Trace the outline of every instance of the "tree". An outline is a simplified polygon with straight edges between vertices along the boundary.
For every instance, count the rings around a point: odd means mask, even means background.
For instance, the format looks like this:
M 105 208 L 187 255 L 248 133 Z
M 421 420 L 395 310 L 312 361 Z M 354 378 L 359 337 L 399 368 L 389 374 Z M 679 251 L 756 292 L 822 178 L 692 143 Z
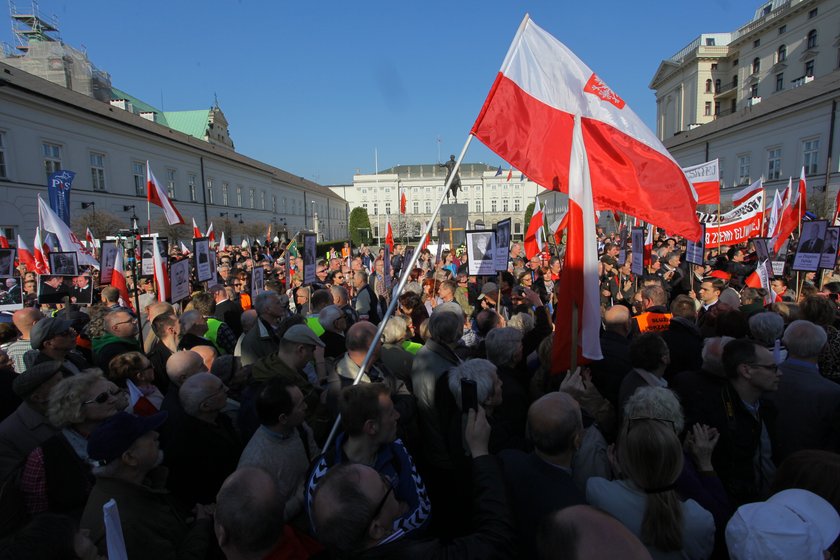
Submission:
M 371 225 L 367 210 L 362 207 L 357 207 L 350 212 L 349 225 L 351 241 L 354 246 L 358 246 L 362 243 L 370 243 Z
M 531 202 L 526 208 L 525 213 L 525 220 L 524 218 L 525 229 L 527 230 L 528 225 L 530 222 L 535 207 L 535 203 Z
M 84 240 L 85 236 L 86 228 L 90 229 L 96 239 L 103 239 L 109 235 L 114 235 L 119 229 L 130 228 L 131 225 L 128 219 L 122 219 L 108 212 L 98 211 L 94 213 L 93 211 L 87 211 L 77 215 L 72 221 L 72 229 L 80 239 Z
M 248 237 L 251 241 L 258 240 L 262 243 L 264 240 L 269 227 L 268 223 L 262 222 L 245 222 L 237 226 L 236 228 L 241 236 Z
M 191 225 L 179 224 L 169 225 L 164 216 L 160 216 L 152 220 L 152 233 L 157 233 L 162 237 L 167 237 L 170 247 L 176 247 L 181 240 L 191 240 L 193 234 Z M 139 225 L 141 234 L 145 232 L 145 228 L 141 222 Z

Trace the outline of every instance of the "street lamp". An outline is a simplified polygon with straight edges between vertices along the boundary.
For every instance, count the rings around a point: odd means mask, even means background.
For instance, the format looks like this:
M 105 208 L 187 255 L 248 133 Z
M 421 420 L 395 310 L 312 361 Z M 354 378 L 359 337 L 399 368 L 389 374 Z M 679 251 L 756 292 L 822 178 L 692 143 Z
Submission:
M 95 204 L 94 200 L 89 202 L 81 202 L 81 208 L 83 209 L 92 208 L 92 221 L 91 226 L 96 230 L 96 221 Z
M 138 217 L 136 216 L 135 205 L 123 205 L 123 211 L 126 212 L 130 211 L 133 213 L 130 217 L 132 224 L 132 229 L 134 233 L 138 233 L 138 224 L 137 226 Z

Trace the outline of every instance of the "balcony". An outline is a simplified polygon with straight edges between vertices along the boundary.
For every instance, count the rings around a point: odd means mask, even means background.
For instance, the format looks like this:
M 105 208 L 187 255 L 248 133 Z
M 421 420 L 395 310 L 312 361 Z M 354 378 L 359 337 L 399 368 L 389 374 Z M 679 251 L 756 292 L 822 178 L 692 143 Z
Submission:
M 793 88 L 796 88 L 809 83 L 814 80 L 814 76 L 802 76 L 795 79 L 791 80 L 791 84 Z

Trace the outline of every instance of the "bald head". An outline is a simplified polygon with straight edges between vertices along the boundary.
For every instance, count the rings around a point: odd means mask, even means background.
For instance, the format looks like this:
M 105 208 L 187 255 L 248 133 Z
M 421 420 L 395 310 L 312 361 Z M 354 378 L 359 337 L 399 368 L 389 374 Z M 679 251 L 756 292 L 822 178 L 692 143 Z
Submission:
M 651 555 L 641 541 L 620 522 L 608 514 L 590 506 L 578 505 L 565 508 L 545 518 L 538 529 L 537 536 L 538 559 L 543 560 L 611 560 L 615 558 L 621 558 L 625 560 L 651 560 Z
M 14 325 L 22 335 L 23 339 L 29 339 L 30 332 L 34 324 L 39 320 L 43 318 L 43 315 L 37 308 L 27 307 L 14 312 L 12 319 Z
M 281 496 L 273 478 L 264 470 L 254 467 L 241 467 L 227 478 L 217 494 L 214 521 L 214 528 L 218 543 L 228 558 L 264 558 L 284 534 L 284 509 L 287 496 Z
M 190 377 L 200 372 L 205 371 L 203 359 L 199 354 L 191 350 L 184 350 L 173 353 L 168 359 L 166 363 L 166 371 L 169 378 L 175 385 L 179 386 Z
M 147 316 L 149 321 L 153 321 L 158 316 L 166 314 L 174 314 L 174 309 L 171 303 L 165 302 L 155 302 L 146 307 Z
M 622 305 L 617 305 L 609 308 L 605 311 L 604 318 L 604 322 L 605 330 L 626 336 L 629 332 L 630 324 L 630 312 L 628 308 Z
M 206 371 L 210 371 L 217 356 L 217 352 L 213 346 L 202 344 L 191 347 L 191 350 L 201 356 L 205 372 Z
M 582 419 L 579 404 L 568 394 L 561 392 L 553 392 L 542 397 L 533 403 L 528 411 L 528 432 L 536 450 L 540 454 L 547 457 L 560 457 L 566 455 L 570 456 L 578 448 L 582 429 Z
M 349 328 L 346 334 L 346 346 L 348 351 L 367 351 L 373 341 L 377 328 L 372 323 L 365 321 L 359 321 Z

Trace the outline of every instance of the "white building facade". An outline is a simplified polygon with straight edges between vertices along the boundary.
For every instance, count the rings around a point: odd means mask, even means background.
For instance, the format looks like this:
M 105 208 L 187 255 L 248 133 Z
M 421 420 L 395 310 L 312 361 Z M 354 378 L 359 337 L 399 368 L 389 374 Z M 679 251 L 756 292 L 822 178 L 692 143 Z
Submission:
M 418 238 L 443 193 L 447 169 L 436 164 L 399 165 L 376 174 L 354 174 L 353 185 L 329 187 L 337 194 L 346 198 L 350 209 L 361 207 L 367 210 L 371 224 L 370 238 L 375 239 L 384 237 L 386 225 L 389 218 L 394 232 L 409 238 Z M 522 239 L 528 226 L 524 224 L 525 210 L 542 189 L 515 170 L 505 169 L 499 174 L 498 168 L 478 163 L 465 163 L 460 168 L 461 191 L 457 194 L 457 203 L 467 204 L 469 210 L 467 229 L 492 229 L 497 221 L 507 218 L 512 218 L 513 239 Z M 403 192 L 406 198 L 406 215 L 400 214 L 400 202 Z

